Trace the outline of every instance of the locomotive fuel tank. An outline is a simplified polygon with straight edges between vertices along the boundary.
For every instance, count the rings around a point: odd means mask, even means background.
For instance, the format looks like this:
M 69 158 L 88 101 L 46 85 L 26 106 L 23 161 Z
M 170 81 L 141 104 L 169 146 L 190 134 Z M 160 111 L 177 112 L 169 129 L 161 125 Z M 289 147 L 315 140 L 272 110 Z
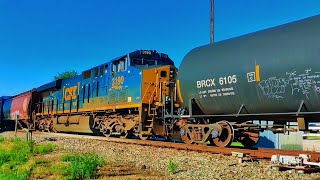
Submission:
M 313 17 L 287 24 L 234 38 L 212 44 L 199 47 L 192 50 L 187 54 L 181 64 L 178 76 L 180 83 L 181 94 L 184 101 L 184 105 L 188 108 L 188 100 L 193 98 L 204 114 L 237 114 L 239 110 L 243 107 L 251 114 L 297 112 L 301 104 L 304 104 L 308 111 L 313 112 L 320 111 L 320 15 Z

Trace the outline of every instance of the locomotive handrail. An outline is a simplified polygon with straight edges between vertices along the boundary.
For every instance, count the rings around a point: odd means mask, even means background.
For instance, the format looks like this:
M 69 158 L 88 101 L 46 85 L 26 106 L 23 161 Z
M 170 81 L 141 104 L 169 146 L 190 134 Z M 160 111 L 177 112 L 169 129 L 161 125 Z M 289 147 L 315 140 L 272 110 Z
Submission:
M 146 94 L 148 90 L 151 85 L 150 83 L 146 90 L 142 98 L 142 102 L 143 100 L 144 99 Z
M 149 99 L 149 103 L 148 114 L 150 114 L 151 104 L 151 99 L 152 99 L 157 88 L 155 86 L 154 90 L 151 95 Z

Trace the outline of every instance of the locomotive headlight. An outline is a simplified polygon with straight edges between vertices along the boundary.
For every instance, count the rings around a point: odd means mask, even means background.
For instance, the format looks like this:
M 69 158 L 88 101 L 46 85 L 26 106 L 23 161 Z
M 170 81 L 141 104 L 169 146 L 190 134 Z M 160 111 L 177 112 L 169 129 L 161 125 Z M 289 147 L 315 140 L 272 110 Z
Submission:
M 172 99 L 168 96 L 166 96 L 166 101 L 170 101 Z

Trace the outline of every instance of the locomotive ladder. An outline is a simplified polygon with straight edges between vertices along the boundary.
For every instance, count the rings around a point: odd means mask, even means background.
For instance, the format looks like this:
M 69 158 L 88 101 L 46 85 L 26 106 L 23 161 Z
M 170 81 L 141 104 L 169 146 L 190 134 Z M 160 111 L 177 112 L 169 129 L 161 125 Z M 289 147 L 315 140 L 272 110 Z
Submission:
M 147 136 L 152 135 L 152 131 L 154 123 L 154 120 L 157 114 L 157 108 L 152 104 L 154 101 L 154 95 L 156 91 L 156 89 L 155 87 L 149 99 L 148 108 L 147 120 L 144 121 L 144 124 L 141 132 L 139 133 L 143 133 L 142 134 Z

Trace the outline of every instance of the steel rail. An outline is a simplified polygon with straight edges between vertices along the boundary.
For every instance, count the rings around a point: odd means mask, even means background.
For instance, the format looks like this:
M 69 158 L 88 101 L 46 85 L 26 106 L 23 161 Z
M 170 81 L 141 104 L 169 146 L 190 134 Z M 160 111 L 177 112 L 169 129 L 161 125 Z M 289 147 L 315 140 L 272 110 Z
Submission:
M 129 139 L 125 139 L 112 137 L 108 137 L 87 135 L 82 135 L 62 133 L 52 133 L 36 131 L 35 130 L 34 134 L 42 134 L 50 136 L 59 137 L 75 138 L 84 139 L 91 139 L 104 141 L 118 143 L 132 144 L 144 146 L 149 146 L 165 148 L 171 148 L 181 150 L 201 152 L 206 152 L 214 154 L 232 155 L 232 151 L 233 152 L 243 153 L 253 158 L 260 159 L 270 159 L 272 155 L 280 154 L 281 155 L 288 155 L 297 156 L 300 154 L 306 154 L 311 155 L 311 161 L 316 162 L 320 162 L 320 152 L 305 151 L 291 150 L 284 150 L 267 148 L 247 149 L 243 148 L 227 147 L 220 147 L 203 145 L 187 144 L 179 142 L 167 142 L 156 140 L 151 140 Z

